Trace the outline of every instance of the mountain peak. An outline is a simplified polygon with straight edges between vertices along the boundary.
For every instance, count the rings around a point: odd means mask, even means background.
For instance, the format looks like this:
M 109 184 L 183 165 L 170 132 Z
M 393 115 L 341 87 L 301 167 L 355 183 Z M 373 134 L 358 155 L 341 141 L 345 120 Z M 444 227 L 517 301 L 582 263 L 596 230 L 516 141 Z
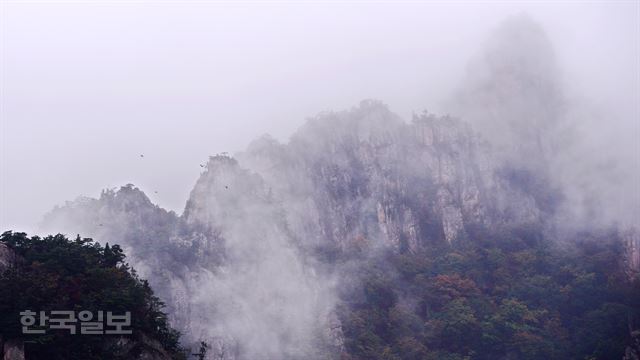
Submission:
M 547 170 L 553 148 L 556 142 L 555 137 L 564 113 L 565 101 L 564 89 L 561 82 L 560 69 L 551 43 L 541 26 L 526 15 L 519 15 L 506 20 L 493 32 L 478 55 L 469 63 L 468 70 L 464 79 L 450 103 L 450 110 L 465 119 L 500 151 L 499 155 L 509 161 L 520 163 L 535 171 Z

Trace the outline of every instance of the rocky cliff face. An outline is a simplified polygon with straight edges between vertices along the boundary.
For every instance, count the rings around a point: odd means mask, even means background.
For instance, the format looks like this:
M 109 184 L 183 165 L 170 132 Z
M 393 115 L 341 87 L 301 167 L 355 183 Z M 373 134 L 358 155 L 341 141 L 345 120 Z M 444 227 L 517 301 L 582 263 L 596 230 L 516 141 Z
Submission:
M 347 112 L 324 114 L 310 121 L 293 136 L 289 144 L 283 145 L 267 137 L 261 138 L 250 145 L 247 151 L 237 155 L 240 162 L 261 175 L 288 211 L 287 220 L 297 237 L 305 240 L 306 246 L 333 244 L 342 250 L 363 239 L 372 244 L 413 251 L 443 242 L 451 244 L 465 237 L 465 227 L 510 223 L 532 223 L 541 221 L 543 212 L 534 192 L 521 186 L 532 174 L 522 173 L 522 179 L 511 175 L 520 169 L 505 168 L 493 161 L 489 146 L 481 141 L 464 122 L 447 117 L 441 118 L 426 114 L 415 117 L 411 124 L 404 123 L 379 102 L 365 100 L 359 107 Z
M 350 111 L 323 114 L 307 122 L 286 145 L 264 136 L 234 158 L 222 155 L 212 157 L 192 190 L 181 217 L 157 207 L 138 189 L 129 184 L 117 191 L 105 190 L 99 199 L 80 199 L 53 210 L 42 223 L 48 231 L 74 231 L 101 241 L 122 244 L 130 255 L 130 261 L 166 301 L 173 325 L 182 330 L 188 342 L 205 340 L 212 345 L 212 354 L 226 359 L 263 357 L 280 359 L 337 355 L 344 349 L 340 322 L 335 313 L 335 286 L 357 280 L 344 278 L 327 253 L 338 254 L 357 248 L 361 250 L 390 249 L 397 252 L 418 252 L 437 246 L 453 246 L 466 240 L 469 228 L 541 223 L 554 210 L 543 201 L 548 193 L 543 182 L 524 170 L 508 167 L 493 160 L 491 149 L 464 122 L 451 118 L 422 114 L 407 124 L 377 101 L 366 101 Z
M 359 279 L 348 270 L 359 265 L 342 260 L 355 250 L 365 258 L 381 251 L 418 253 L 439 247 L 454 247 L 472 240 L 472 234 L 479 229 L 532 225 L 553 235 L 557 223 L 554 218 L 562 197 L 545 175 L 495 156 L 493 148 L 461 120 L 422 113 L 405 123 L 378 101 L 365 101 L 349 111 L 322 114 L 308 121 L 285 145 L 265 135 L 233 158 L 225 155 L 212 156 L 193 189 L 181 217 L 152 204 L 143 192 L 131 185 L 103 192 L 99 199 L 80 199 L 53 210 L 43 221 L 45 231 L 80 233 L 102 242 L 123 244 L 134 267 L 148 280 L 167 305 L 172 324 L 184 333 L 187 345 L 203 340 L 209 342 L 211 359 L 251 359 L 260 356 L 267 359 L 336 358 L 345 350 L 341 323 L 336 313 L 339 289 L 357 288 Z M 637 232 L 629 231 L 626 235 L 629 274 L 636 274 L 639 266 Z

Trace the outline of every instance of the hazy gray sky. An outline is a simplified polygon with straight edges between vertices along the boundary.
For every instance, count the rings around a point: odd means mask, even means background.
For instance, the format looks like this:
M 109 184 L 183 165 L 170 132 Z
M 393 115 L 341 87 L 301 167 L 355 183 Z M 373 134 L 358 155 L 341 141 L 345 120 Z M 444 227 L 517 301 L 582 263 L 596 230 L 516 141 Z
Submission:
M 489 32 L 507 17 L 524 12 L 542 24 L 553 42 L 570 88 L 611 115 L 611 127 L 637 138 L 640 113 L 640 7 L 637 1 L 579 2 L 457 2 L 447 5 L 443 2 L 336 3 L 248 2 L 243 3 L 192 1 L 171 2 L 113 1 L 5 1 L 1 3 L 0 213 L 0 230 L 33 231 L 42 215 L 54 206 L 81 195 L 98 196 L 101 189 L 133 183 L 142 188 L 155 203 L 180 213 L 208 155 L 241 150 L 254 138 L 268 132 L 283 141 L 307 118 L 321 111 L 346 109 L 369 97 L 382 100 L 407 120 L 412 112 L 427 109 L 436 112 L 462 79 L 468 61 L 478 51 Z M 628 151 L 639 157 L 637 145 Z

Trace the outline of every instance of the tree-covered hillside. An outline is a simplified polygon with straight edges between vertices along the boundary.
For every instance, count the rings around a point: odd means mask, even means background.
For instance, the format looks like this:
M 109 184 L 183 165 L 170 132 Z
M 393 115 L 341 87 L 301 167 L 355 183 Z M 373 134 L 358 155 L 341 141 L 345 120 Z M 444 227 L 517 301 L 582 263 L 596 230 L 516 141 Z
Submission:
M 383 253 L 376 261 L 364 260 L 357 276 L 364 281 L 354 287 L 346 289 L 342 295 L 344 302 L 340 311 L 349 359 L 413 360 L 428 359 L 619 359 L 637 359 L 637 349 L 630 345 L 640 338 L 632 329 L 637 329 L 640 312 L 640 282 L 637 278 L 629 281 L 621 261 L 623 250 L 620 235 L 615 231 L 594 234 L 585 233 L 571 245 L 563 246 L 545 240 L 536 229 L 523 227 L 491 232 L 475 231 L 470 233 L 471 240 L 456 247 L 411 254 Z
M 179 333 L 171 328 L 162 309 L 164 305 L 154 294 L 146 280 L 141 280 L 125 261 L 125 255 L 118 245 L 101 245 L 86 238 L 67 239 L 64 235 L 49 236 L 42 238 L 37 236 L 29 237 L 24 233 L 5 232 L 0 237 L 0 246 L 12 254 L 0 269 L 0 339 L 24 345 L 26 359 L 134 359 L 141 358 L 166 359 L 181 359 L 187 357 L 179 345 Z M 26 310 L 37 312 L 44 311 L 48 314 L 52 311 L 73 311 L 77 314 L 81 311 L 90 311 L 94 314 L 110 311 L 116 314 L 131 312 L 131 335 L 93 335 L 81 334 L 79 328 L 73 336 L 68 329 L 48 330 L 43 334 L 23 334 L 20 313 Z M 105 318 L 104 327 L 108 325 Z

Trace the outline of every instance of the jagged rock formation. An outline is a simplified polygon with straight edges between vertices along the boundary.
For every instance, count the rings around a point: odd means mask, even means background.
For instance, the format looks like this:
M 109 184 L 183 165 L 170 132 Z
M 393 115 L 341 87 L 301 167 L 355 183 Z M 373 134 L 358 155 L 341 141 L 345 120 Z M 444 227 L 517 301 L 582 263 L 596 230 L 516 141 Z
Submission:
M 332 314 L 333 304 L 331 281 L 315 271 L 314 260 L 301 255 L 296 248 L 283 216 L 284 211 L 272 197 L 268 188 L 259 176 L 241 168 L 235 160 L 226 156 L 216 156 L 211 158 L 188 200 L 183 216 L 179 217 L 154 206 L 140 190 L 129 185 L 117 191 L 104 191 L 100 199 L 83 199 L 53 210 L 45 219 L 44 227 L 54 231 L 75 229 L 104 242 L 119 242 L 132 253 L 131 263 L 149 280 L 159 296 L 167 302 L 172 324 L 184 333 L 186 343 L 204 340 L 211 344 L 210 357 L 218 359 L 253 358 L 286 359 L 304 356 L 319 357 L 321 353 L 340 353 L 339 329 Z M 331 331 L 325 335 L 323 331 L 330 326 Z
M 455 247 L 466 242 L 477 229 L 496 229 L 531 225 L 553 237 L 556 224 L 553 220 L 562 197 L 544 176 L 495 157 L 491 146 L 459 119 L 422 114 L 406 124 L 378 101 L 365 101 L 350 111 L 322 114 L 310 120 L 284 145 L 269 137 L 261 137 L 234 158 L 224 155 L 212 156 L 191 193 L 181 217 L 157 207 L 138 189 L 129 184 L 117 191 L 104 191 L 99 199 L 82 199 L 53 210 L 44 220 L 46 231 L 75 231 L 103 242 L 122 243 L 140 275 L 148 279 L 158 295 L 167 303 L 172 325 L 184 332 L 187 346 L 203 340 L 210 344 L 210 359 L 256 359 L 338 358 L 345 350 L 344 333 L 335 309 L 339 292 L 358 293 L 357 263 L 340 260 L 354 253 L 365 254 L 362 261 L 380 250 L 398 253 L 421 253 L 440 247 Z M 632 277 L 639 265 L 637 232 L 624 233 L 629 255 L 627 265 Z
M 319 356 L 323 353 L 338 355 L 344 348 L 339 318 L 333 313 L 335 276 L 339 276 L 330 255 L 355 249 L 389 248 L 399 252 L 418 252 L 434 246 L 451 246 L 465 240 L 468 228 L 541 223 L 554 208 L 543 201 L 547 189 L 527 171 L 502 166 L 492 159 L 491 149 L 464 123 L 456 119 L 422 114 L 407 125 L 378 101 L 366 101 L 347 112 L 322 114 L 305 125 L 284 145 L 264 136 L 235 158 L 212 156 L 192 192 L 181 217 L 153 205 L 143 192 L 131 185 L 103 192 L 99 199 L 80 199 L 53 210 L 42 223 L 48 231 L 76 231 L 102 242 L 122 243 L 136 269 L 147 278 L 168 307 L 172 324 L 184 332 L 188 343 L 204 339 L 212 345 L 211 355 L 226 359 L 264 357 L 281 359 Z
M 289 144 L 283 145 L 266 136 L 251 144 L 246 152 L 237 155 L 241 163 L 259 173 L 287 208 L 287 220 L 295 234 L 309 246 L 332 244 L 342 250 L 359 241 L 413 251 L 443 242 L 451 244 L 464 236 L 466 226 L 482 226 L 505 223 L 534 223 L 542 220 L 541 213 L 548 210 L 538 203 L 537 194 L 523 186 L 532 174 L 524 173 L 519 178 L 513 175 L 518 169 L 502 168 L 492 161 L 490 147 L 479 139 L 464 122 L 448 117 L 439 118 L 426 114 L 416 116 L 411 124 L 406 124 L 379 102 L 365 100 L 359 107 L 347 112 L 323 114 L 311 120 L 293 136 Z

